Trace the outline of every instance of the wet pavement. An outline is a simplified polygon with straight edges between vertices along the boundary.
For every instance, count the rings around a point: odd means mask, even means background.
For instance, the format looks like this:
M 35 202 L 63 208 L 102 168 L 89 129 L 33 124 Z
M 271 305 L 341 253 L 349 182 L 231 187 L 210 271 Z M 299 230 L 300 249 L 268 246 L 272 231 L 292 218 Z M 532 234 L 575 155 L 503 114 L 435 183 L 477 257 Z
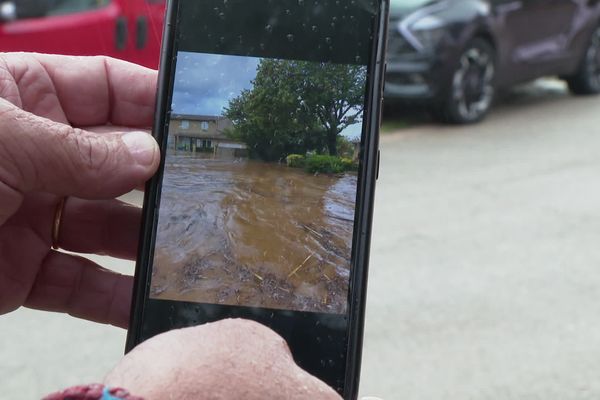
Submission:
M 443 127 L 425 123 L 384 137 L 381 144 L 382 159 L 375 214 L 361 393 L 388 399 L 433 400 L 593 400 L 600 398 L 600 174 L 600 97 L 571 97 L 559 81 L 547 81 L 517 89 L 481 124 L 468 127 Z

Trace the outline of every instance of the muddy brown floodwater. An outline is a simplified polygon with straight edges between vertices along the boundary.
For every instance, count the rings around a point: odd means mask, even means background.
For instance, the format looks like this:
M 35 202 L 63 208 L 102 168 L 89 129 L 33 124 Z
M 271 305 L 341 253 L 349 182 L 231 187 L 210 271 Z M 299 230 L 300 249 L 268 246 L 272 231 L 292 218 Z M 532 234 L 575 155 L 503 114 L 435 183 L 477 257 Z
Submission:
M 357 177 L 353 174 L 335 175 L 313 175 L 281 165 L 249 160 L 215 160 L 199 156 L 168 154 L 165 170 L 151 288 L 151 298 L 308 311 L 342 313 L 346 311 Z

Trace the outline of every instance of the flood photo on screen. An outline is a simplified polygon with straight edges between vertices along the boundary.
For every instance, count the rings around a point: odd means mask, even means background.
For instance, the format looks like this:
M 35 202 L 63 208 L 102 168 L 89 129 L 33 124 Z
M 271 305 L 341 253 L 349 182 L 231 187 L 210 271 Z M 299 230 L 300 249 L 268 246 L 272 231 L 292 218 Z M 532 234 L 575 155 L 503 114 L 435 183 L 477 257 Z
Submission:
M 168 141 L 149 297 L 157 299 L 344 314 L 347 306 L 358 168 L 366 76 L 366 66 L 183 52 L 178 52 L 168 133 Z

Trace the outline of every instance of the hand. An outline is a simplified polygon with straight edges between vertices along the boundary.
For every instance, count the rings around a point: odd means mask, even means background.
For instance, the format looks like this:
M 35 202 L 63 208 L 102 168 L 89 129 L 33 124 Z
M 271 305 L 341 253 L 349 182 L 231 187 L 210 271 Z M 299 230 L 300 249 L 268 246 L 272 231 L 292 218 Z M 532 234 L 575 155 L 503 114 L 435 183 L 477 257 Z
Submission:
M 127 326 L 132 279 L 104 269 L 86 259 L 51 250 L 52 227 L 56 208 L 62 197 L 69 196 L 64 209 L 58 245 L 67 251 L 102 254 L 134 259 L 140 211 L 117 201 L 113 198 L 129 191 L 150 178 L 157 168 L 160 156 L 157 145 L 150 135 L 138 130 L 150 126 L 153 118 L 156 81 L 156 72 L 124 62 L 102 57 L 64 57 L 22 53 L 0 55 L 0 314 L 14 310 L 22 305 L 40 309 L 65 312 L 80 317 L 121 326 Z
M 303 400 L 307 399 L 322 400 L 341 400 L 340 396 L 325 384 L 304 371 L 296 365 L 284 340 L 271 330 L 257 323 L 244 320 L 223 320 L 218 322 L 168 332 L 154 337 L 139 345 L 122 359 L 118 365 L 106 376 L 104 384 L 113 387 L 122 387 L 135 396 L 142 396 L 146 400 L 177 399 L 263 400 L 268 399 Z

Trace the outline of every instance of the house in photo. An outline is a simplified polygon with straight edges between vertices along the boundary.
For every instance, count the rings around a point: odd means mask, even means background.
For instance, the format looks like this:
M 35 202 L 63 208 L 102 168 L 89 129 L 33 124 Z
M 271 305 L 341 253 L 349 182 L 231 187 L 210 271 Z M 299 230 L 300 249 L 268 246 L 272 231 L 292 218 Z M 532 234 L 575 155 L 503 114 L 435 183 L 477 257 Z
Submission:
M 247 156 L 247 149 L 245 144 L 232 139 L 228 138 L 224 132 L 228 128 L 232 127 L 232 122 L 225 117 L 221 116 L 177 114 L 172 114 L 169 125 L 169 130 L 168 147 L 177 151 L 200 152 L 211 153 L 218 157 L 234 158 Z

